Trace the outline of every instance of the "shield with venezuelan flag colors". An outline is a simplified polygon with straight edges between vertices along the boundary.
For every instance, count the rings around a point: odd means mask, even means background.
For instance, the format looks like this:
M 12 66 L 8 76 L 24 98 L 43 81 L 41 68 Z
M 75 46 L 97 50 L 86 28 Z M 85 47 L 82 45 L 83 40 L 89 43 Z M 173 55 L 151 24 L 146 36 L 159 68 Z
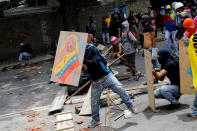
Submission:
M 74 86 L 78 86 L 82 68 L 85 51 L 85 47 L 86 48 L 88 34 L 87 33 L 69 32 L 65 31 L 61 31 L 60 34 L 59 40 L 54 63 L 52 71 L 51 80 L 52 81 L 54 82 L 66 84 Z

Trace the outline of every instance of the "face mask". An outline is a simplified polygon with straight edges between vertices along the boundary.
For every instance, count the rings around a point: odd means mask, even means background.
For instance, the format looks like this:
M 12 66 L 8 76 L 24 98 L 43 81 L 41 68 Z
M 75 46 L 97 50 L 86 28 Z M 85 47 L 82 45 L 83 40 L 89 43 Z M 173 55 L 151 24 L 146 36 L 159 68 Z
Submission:
M 165 61 L 162 57 L 158 57 L 158 61 L 161 65 L 165 63 Z
M 175 14 L 180 15 L 180 13 L 178 12 Z

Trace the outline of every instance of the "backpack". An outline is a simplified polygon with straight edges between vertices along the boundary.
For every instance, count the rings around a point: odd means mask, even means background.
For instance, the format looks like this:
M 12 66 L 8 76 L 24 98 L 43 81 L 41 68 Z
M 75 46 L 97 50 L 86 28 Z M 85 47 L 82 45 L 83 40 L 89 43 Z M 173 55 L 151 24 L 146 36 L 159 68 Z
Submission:
M 127 38 L 131 41 L 129 37 L 129 33 L 132 33 L 133 35 L 136 39 L 137 40 L 138 40 L 137 37 L 136 33 L 132 31 L 128 31 L 127 34 Z

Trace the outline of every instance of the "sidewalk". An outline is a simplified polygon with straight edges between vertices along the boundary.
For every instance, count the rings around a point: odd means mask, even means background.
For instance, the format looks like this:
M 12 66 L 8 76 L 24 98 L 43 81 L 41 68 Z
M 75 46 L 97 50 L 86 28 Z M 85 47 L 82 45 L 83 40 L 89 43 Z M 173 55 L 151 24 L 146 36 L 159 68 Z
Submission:
M 44 54 L 46 55 L 42 55 L 34 57 L 29 60 L 29 65 L 35 65 L 36 64 L 45 62 L 50 61 L 54 59 L 54 56 L 53 56 L 49 54 Z M 5 64 L 0 64 L 0 71 L 3 71 L 5 69 L 10 70 L 17 66 L 18 64 L 18 62 L 11 62 L 13 63 Z

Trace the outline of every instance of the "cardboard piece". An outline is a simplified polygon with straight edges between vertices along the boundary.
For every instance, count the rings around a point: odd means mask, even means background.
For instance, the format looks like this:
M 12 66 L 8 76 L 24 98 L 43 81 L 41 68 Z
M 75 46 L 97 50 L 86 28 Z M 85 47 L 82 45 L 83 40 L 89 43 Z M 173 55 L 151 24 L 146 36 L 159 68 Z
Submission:
M 191 67 L 189 58 L 188 53 L 188 47 L 186 46 L 185 45 L 183 41 L 181 39 L 179 42 L 179 59 L 180 75 L 180 87 L 181 93 L 186 94 L 194 94 L 195 92 L 195 90 L 194 90 L 188 87 L 190 87 L 190 84 L 191 86 L 193 82 L 191 74 Z
M 56 55 L 54 63 L 51 77 L 51 81 L 59 83 L 61 83 L 74 86 L 78 86 L 81 73 L 82 66 L 86 47 L 88 34 L 86 33 L 71 32 L 61 31 L 58 43 L 57 52 L 56 50 Z
M 155 102 L 155 98 L 153 85 L 153 81 L 152 66 L 153 68 L 152 64 L 152 60 L 151 53 L 149 51 L 145 50 L 144 51 L 145 62 L 146 76 L 147 83 L 148 97 L 149 104 L 150 108 L 154 111 L 152 112 L 156 112 Z

